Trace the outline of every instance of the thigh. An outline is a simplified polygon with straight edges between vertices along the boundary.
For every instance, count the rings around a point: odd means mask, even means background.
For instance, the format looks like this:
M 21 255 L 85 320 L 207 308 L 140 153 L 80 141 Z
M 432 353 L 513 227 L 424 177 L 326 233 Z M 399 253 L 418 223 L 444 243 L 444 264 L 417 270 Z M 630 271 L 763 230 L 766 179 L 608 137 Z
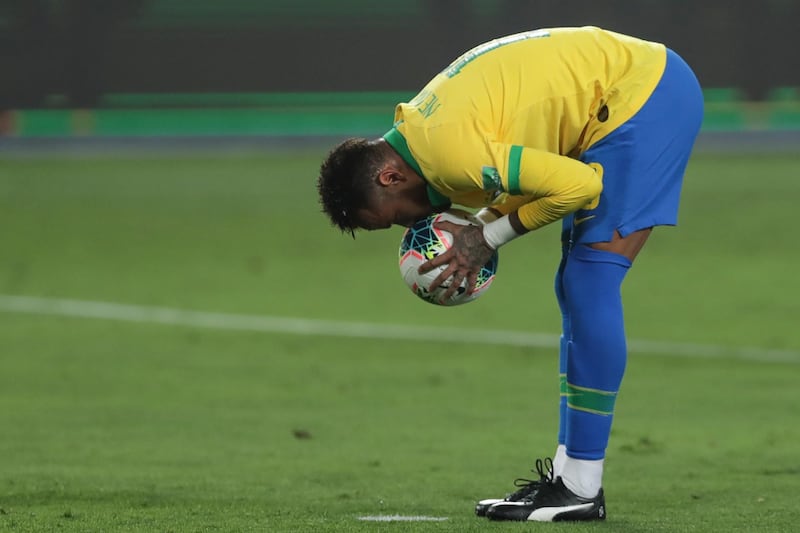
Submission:
M 611 240 L 607 242 L 599 242 L 588 244 L 593 248 L 615 253 L 624 256 L 633 262 L 638 254 L 641 250 L 652 232 L 652 228 L 647 228 L 630 233 L 623 238 L 619 233 L 615 231 L 612 236 Z

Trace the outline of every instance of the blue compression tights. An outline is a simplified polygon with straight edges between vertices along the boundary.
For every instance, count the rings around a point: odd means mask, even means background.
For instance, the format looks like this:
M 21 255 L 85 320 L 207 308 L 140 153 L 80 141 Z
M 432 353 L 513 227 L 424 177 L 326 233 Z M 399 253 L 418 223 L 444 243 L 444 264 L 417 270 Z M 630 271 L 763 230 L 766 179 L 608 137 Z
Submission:
M 565 250 L 556 276 L 555 289 L 562 315 L 562 331 L 559 369 L 561 382 L 559 444 L 565 444 L 568 456 L 580 459 L 594 460 L 603 458 L 608 443 L 616 397 L 624 372 L 627 358 L 621 295 L 621 284 L 631 264 L 630 260 L 619 254 L 594 249 L 582 244 L 575 244 L 570 251 Z

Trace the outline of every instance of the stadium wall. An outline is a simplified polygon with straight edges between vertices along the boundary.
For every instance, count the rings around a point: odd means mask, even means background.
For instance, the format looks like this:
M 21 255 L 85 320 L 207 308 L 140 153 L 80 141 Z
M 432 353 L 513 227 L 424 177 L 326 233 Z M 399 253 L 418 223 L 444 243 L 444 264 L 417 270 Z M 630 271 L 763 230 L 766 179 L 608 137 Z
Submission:
M 363 0 L 225 0 L 8 0 L 0 3 L 0 65 L 7 81 L 0 85 L 0 137 L 26 139 L 72 137 L 296 137 L 382 134 L 391 124 L 394 104 L 407 99 L 456 55 L 478 43 L 501 35 L 537 27 L 591 24 L 667 43 L 691 62 L 703 86 L 707 104 L 703 132 L 738 131 L 800 131 L 800 66 L 789 40 L 800 25 L 800 3 L 795 0 L 710 0 L 698 3 L 687 0 L 572 0 L 567 7 L 553 0 L 407 0 L 403 2 L 370 2 Z
M 592 24 L 669 44 L 692 64 L 704 87 L 735 88 L 747 100 L 765 100 L 778 87 L 800 87 L 800 67 L 792 40 L 800 24 L 800 3 L 796 0 L 703 0 L 572 0 L 567 4 L 554 0 L 414 0 L 378 2 L 359 0 L 136 0 L 6 0 L 0 3 L 0 63 L 6 81 L 0 88 L 0 108 L 98 107 L 108 93 L 170 93 L 408 91 L 416 90 L 458 54 L 476 44 L 504 34 L 540 27 Z

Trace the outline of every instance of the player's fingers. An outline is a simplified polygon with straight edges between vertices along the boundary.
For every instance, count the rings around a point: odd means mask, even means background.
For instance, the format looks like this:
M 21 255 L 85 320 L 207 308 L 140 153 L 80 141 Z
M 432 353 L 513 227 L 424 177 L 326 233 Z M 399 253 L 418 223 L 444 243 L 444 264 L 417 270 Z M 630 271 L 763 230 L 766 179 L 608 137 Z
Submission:
M 470 295 L 474 293 L 476 289 L 478 280 L 478 272 L 470 272 L 467 278 L 467 286 L 466 284 L 467 291 L 467 295 Z
M 439 229 L 453 233 L 458 231 L 463 226 L 446 220 L 439 220 L 434 224 L 434 228 Z
M 424 274 L 444 264 L 448 264 L 455 253 L 452 249 L 448 249 L 447 251 L 422 264 L 418 269 L 419 274 Z
M 451 280 L 451 284 L 442 296 L 442 301 L 447 302 L 458 290 L 461 286 L 464 280 L 464 275 L 458 270 L 453 276 Z
M 430 285 L 428 291 L 433 292 L 437 288 L 446 282 L 456 271 L 455 266 L 450 266 L 442 271 L 434 280 Z

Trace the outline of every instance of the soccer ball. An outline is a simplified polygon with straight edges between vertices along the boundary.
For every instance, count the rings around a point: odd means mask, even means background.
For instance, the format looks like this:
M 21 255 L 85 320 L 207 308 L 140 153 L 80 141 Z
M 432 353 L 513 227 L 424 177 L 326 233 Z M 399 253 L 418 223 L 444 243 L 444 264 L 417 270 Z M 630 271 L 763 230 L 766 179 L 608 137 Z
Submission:
M 406 230 L 402 238 L 399 250 L 399 266 L 403 279 L 412 292 L 425 301 L 434 304 L 448 306 L 463 304 L 474 300 L 487 291 L 495 277 L 498 265 L 498 254 L 496 250 L 490 259 L 482 268 L 478 276 L 476 291 L 470 295 L 466 295 L 466 279 L 449 299 L 443 301 L 443 295 L 452 281 L 449 279 L 439 287 L 429 290 L 430 286 L 435 279 L 447 267 L 443 265 L 424 274 L 419 274 L 418 270 L 419 266 L 449 249 L 453 242 L 452 233 L 433 227 L 437 222 L 442 220 L 464 225 L 469 224 L 479 225 L 467 211 L 452 209 L 446 212 L 430 216 L 417 222 Z

